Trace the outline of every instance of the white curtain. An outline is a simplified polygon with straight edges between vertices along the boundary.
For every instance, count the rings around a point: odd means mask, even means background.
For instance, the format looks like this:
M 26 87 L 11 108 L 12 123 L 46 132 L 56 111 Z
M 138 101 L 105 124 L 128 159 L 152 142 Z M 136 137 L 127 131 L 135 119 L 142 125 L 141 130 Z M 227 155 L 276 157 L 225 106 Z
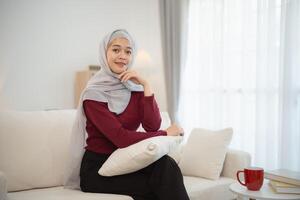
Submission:
M 232 126 L 234 130 L 234 135 L 230 148 L 242 149 L 252 154 L 252 165 L 263 167 L 267 169 L 272 169 L 281 167 L 300 171 L 300 24 L 300 1 L 292 0 L 191 0 L 189 8 L 189 22 L 186 66 L 182 75 L 181 93 L 178 118 L 188 134 L 193 127 L 200 127 L 210 129 L 219 129 Z

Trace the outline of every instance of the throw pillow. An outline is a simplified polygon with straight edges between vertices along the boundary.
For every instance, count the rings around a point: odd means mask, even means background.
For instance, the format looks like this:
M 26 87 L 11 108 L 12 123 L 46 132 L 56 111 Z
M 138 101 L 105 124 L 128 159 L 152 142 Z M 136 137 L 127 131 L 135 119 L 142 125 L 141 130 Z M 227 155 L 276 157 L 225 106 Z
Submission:
M 143 140 L 135 144 L 129 146 L 125 148 L 120 148 L 113 152 L 101 167 L 98 172 L 101 176 L 112 176 L 125 174 L 137 171 L 151 164 L 163 156 L 167 154 L 178 146 L 182 140 L 182 137 L 170 136 L 158 136 Z
M 182 156 L 179 165 L 184 175 L 201 177 L 214 180 L 218 179 L 221 173 L 227 150 L 229 144 L 231 140 L 233 131 L 231 127 L 223 130 L 215 131 L 208 130 L 202 129 L 193 129 L 185 147 L 183 150 Z

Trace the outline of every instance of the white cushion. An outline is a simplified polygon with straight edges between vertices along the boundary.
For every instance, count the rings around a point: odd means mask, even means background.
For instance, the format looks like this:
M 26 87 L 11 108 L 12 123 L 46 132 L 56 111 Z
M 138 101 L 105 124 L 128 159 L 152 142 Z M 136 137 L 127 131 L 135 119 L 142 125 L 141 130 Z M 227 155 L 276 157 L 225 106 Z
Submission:
M 164 111 L 160 113 L 162 121 L 161 122 L 160 130 L 165 130 L 171 125 L 171 121 L 168 112 Z M 174 159 L 177 163 L 179 163 L 181 152 L 182 154 L 182 149 L 183 143 L 181 143 L 177 148 L 173 149 L 172 150 L 168 155 Z M 141 124 L 140 127 L 139 126 L 138 131 L 145 132 Z
M 62 185 L 63 181 L 63 176 L 69 143 L 69 139 L 72 126 L 75 115 L 75 110 L 65 110 L 63 111 L 57 110 L 55 111 L 40 111 L 24 112 L 10 111 L 0 112 L 0 170 L 4 172 L 7 178 L 7 187 L 8 191 L 22 190 L 40 187 L 48 187 Z
M 149 165 L 157 160 L 163 156 L 167 154 L 178 146 L 182 139 L 182 137 L 174 136 L 158 136 L 143 140 L 135 144 L 129 146 L 125 148 L 120 148 L 113 152 L 99 170 L 98 173 L 103 176 L 112 176 L 130 173 L 141 169 Z
M 231 140 L 233 132 L 231 128 L 227 128 L 227 129 L 216 131 L 207 130 L 203 129 L 193 129 L 185 147 L 183 150 L 182 156 L 179 165 L 184 175 L 202 177 L 214 180 L 218 179 L 222 170 L 224 161 L 228 146 Z

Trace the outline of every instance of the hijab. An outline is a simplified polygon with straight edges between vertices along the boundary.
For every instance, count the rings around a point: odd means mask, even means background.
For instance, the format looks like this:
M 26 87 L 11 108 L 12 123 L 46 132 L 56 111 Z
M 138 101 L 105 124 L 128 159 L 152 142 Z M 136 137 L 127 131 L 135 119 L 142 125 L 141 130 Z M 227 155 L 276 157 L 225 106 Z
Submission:
M 111 71 L 107 61 L 106 53 L 110 43 L 117 38 L 124 38 L 128 40 L 132 50 L 132 58 L 130 62 L 127 66 L 127 69 L 130 69 L 136 55 L 136 47 L 134 41 L 130 35 L 126 30 L 120 29 L 112 32 L 106 35 L 100 44 L 99 49 L 99 61 L 101 69 L 89 80 L 86 87 L 81 94 L 76 116 L 71 135 L 69 158 L 65 172 L 64 183 L 65 188 L 80 189 L 80 177 L 79 177 L 81 161 L 85 150 L 87 134 L 85 129 L 86 125 L 86 117 L 83 108 L 83 101 L 88 99 L 107 103 L 110 111 L 120 115 L 128 105 L 131 97 L 131 91 L 144 91 L 143 86 L 135 83 L 129 80 L 129 81 L 122 83 L 119 79 L 117 74 Z

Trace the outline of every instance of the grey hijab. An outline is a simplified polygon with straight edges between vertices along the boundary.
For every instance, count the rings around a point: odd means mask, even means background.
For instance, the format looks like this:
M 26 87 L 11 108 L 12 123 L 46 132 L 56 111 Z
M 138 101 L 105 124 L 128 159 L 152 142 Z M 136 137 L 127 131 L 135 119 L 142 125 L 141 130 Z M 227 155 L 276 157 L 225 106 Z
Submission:
M 130 43 L 132 50 L 132 61 L 128 65 L 128 70 L 132 65 L 132 63 L 136 54 L 136 49 L 135 44 L 132 38 L 126 30 L 116 30 L 106 36 L 100 44 L 99 57 L 101 70 L 94 75 L 87 84 L 86 88 L 82 92 L 78 107 L 76 116 L 71 135 L 69 152 L 69 156 L 65 172 L 64 183 L 65 188 L 76 189 L 80 189 L 80 177 L 79 177 L 81 161 L 85 150 L 87 134 L 85 129 L 86 125 L 86 117 L 83 108 L 83 101 L 87 99 L 103 102 L 107 102 L 109 110 L 114 113 L 119 114 L 123 112 L 129 103 L 131 96 L 131 91 L 143 91 L 143 87 L 130 81 L 123 83 L 118 79 L 117 75 L 111 71 L 108 65 L 106 57 L 106 53 L 109 43 L 116 38 L 126 38 Z
M 109 67 L 107 62 L 106 55 L 107 48 L 110 42 L 116 38 L 126 38 L 129 42 L 131 46 L 132 50 L 132 58 L 131 63 L 128 64 L 128 69 L 130 69 L 136 55 L 136 49 L 135 44 L 132 38 L 126 30 L 117 30 L 109 34 L 108 34 L 100 44 L 99 55 L 99 59 L 101 70 L 92 77 L 83 93 L 83 100 L 88 99 L 94 100 L 102 102 L 107 102 L 109 110 L 114 113 L 119 114 L 123 112 L 127 106 L 130 100 L 131 95 L 131 91 L 143 91 L 143 87 L 134 83 L 130 80 L 124 83 L 123 83 L 118 79 L 118 75 L 111 71 Z

